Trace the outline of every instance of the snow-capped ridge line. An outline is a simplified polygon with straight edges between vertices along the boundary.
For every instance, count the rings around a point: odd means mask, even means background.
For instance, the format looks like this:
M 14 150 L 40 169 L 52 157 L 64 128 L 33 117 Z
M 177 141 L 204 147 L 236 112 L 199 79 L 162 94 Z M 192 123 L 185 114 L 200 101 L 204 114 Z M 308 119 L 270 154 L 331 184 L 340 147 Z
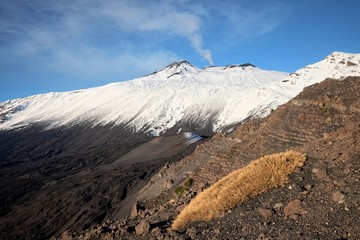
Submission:
M 170 64 L 165 67 L 164 69 L 172 68 L 176 68 L 182 66 L 182 65 L 186 65 L 194 67 L 191 63 L 186 60 L 181 60 L 183 61 L 177 61 Z
M 36 95 L 25 98 L 13 100 L 0 104 L 0 129 L 7 130 L 20 126 L 30 125 L 34 123 L 46 123 L 48 128 L 74 125 L 89 121 L 93 125 L 117 125 L 126 126 L 136 132 L 140 131 L 154 135 L 159 135 L 184 123 L 198 129 L 210 128 L 216 132 L 250 118 L 263 117 L 279 106 L 297 95 L 304 87 L 329 78 L 337 78 L 360 75 L 360 54 L 350 54 L 338 52 L 334 52 L 321 61 L 307 66 L 291 74 L 275 71 L 269 71 L 258 68 L 249 63 L 205 68 L 202 69 L 195 67 L 186 61 L 174 62 L 161 70 L 150 75 L 124 82 L 113 83 L 98 87 L 67 92 L 51 93 Z M 190 131 L 184 127 L 183 131 Z
M 303 88 L 309 85 L 315 84 L 328 78 L 338 79 L 342 79 L 348 76 L 360 76 L 360 53 L 350 53 L 340 52 L 336 51 L 327 56 L 322 60 L 316 63 L 308 65 L 292 73 L 287 77 L 283 79 L 283 82 L 288 82 L 289 84 L 296 85 L 300 88 Z
M 158 71 L 153 72 L 145 76 L 145 77 L 157 74 L 160 72 L 168 71 L 171 70 L 175 71 L 179 69 L 180 68 L 184 69 L 186 65 L 187 66 L 191 67 L 195 69 L 195 68 L 191 63 L 186 60 L 181 60 L 183 61 L 176 61 L 166 66 L 162 69 Z

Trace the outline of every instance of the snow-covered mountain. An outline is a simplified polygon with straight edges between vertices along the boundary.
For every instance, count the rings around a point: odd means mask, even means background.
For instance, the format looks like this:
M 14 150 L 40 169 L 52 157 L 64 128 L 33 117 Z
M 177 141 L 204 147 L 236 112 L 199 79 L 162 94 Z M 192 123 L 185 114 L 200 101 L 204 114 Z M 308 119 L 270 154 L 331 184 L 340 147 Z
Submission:
M 282 81 L 284 82 L 288 82 L 293 85 L 295 85 L 302 89 L 307 86 L 320 82 L 328 78 L 338 79 L 342 79 L 348 76 L 360 76 L 360 54 L 355 54 L 340 52 L 334 52 L 321 61 L 307 66 L 292 73 Z
M 0 104 L 0 129 L 12 129 L 38 123 L 46 124 L 47 128 L 53 128 L 61 126 L 71 126 L 81 123 L 89 123 L 94 126 L 99 125 L 120 125 L 128 128 L 135 132 L 139 131 L 154 135 L 158 135 L 176 127 L 181 131 L 181 126 L 190 126 L 201 129 L 210 127 L 213 132 L 219 131 L 249 118 L 266 116 L 269 112 L 298 94 L 306 86 L 323 80 L 328 77 L 337 78 L 360 75 L 360 54 L 351 54 L 336 52 L 319 62 L 308 66 L 289 75 L 283 72 L 263 70 L 250 64 L 236 65 L 231 65 L 223 67 L 210 67 L 203 69 L 196 68 L 186 61 L 173 63 L 162 70 L 147 76 L 129 81 L 110 84 L 104 86 L 71 92 L 60 92 L 36 95 L 21 99 L 11 100 Z

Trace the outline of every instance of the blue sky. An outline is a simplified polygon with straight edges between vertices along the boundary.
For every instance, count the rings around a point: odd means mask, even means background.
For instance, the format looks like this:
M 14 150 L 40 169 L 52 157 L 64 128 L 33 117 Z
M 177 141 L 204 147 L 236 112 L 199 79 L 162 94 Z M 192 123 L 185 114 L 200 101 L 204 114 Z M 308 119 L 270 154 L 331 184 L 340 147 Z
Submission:
M 158 70 L 174 61 L 185 59 L 198 67 L 251 62 L 262 69 L 277 70 L 291 72 L 322 59 L 334 51 L 360 53 L 360 31 L 359 22 L 360 0 L 305 0 L 299 1 L 277 0 L 157 0 L 61 0 L 0 0 L 0 102 L 16 98 L 53 91 L 65 91 L 103 85 L 107 83 L 132 79 Z

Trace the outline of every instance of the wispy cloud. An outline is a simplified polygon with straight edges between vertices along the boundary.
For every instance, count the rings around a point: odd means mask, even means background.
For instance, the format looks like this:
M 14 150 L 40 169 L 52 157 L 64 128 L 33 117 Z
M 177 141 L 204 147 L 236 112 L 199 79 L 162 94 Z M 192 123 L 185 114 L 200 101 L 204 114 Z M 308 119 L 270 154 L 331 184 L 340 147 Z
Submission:
M 212 0 L 208 0 L 206 7 L 209 14 L 205 17 L 207 24 L 208 32 L 217 32 L 218 37 L 217 42 L 219 46 L 224 48 L 237 46 L 243 42 L 255 40 L 264 36 L 265 35 L 270 33 L 285 22 L 292 10 L 286 1 L 276 0 L 265 0 L 249 1 L 245 0 L 241 1 L 227 0 L 220 1 Z
M 190 8 L 184 9 L 183 4 L 190 4 L 190 2 L 180 1 L 167 1 L 164 0 L 160 1 L 118 1 L 102 3 L 97 14 L 106 17 L 112 21 L 115 21 L 121 30 L 134 31 L 157 32 L 164 32 L 171 35 L 183 37 L 189 41 L 194 50 L 206 59 L 211 65 L 213 62 L 210 51 L 211 50 L 203 48 L 203 41 L 201 31 L 202 23 L 201 16 Z
M 84 1 L 80 0 L 48 1 L 33 0 L 29 1 L 14 0 L 0 2 L 0 53 L 40 62 L 43 67 L 48 68 L 71 75 L 79 75 L 97 77 L 108 74 L 117 74 L 134 69 L 140 72 L 148 72 L 159 68 L 175 60 L 183 58 L 182 53 L 177 52 L 177 46 L 171 46 L 174 40 L 186 43 L 197 53 L 210 64 L 214 64 L 209 43 L 226 39 L 233 42 L 248 38 L 256 38 L 272 31 L 284 21 L 283 5 L 274 1 L 270 4 L 265 1 L 260 5 L 253 6 L 241 4 L 237 1 L 226 0 L 222 1 L 160 0 L 149 1 L 143 0 L 112 0 L 102 1 L 92 0 Z

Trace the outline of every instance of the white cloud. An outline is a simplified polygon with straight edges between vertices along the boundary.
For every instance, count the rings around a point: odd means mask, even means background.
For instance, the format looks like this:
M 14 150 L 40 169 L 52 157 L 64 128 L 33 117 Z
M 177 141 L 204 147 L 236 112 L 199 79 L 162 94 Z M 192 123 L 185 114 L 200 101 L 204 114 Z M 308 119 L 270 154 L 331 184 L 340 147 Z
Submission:
M 219 36 L 219 42 L 226 42 L 231 44 L 229 45 L 236 45 L 236 43 L 246 40 L 250 40 L 259 38 L 271 32 L 284 23 L 289 14 L 290 10 L 285 1 L 274 0 L 272 1 L 265 0 L 253 1 L 244 1 L 222 0 L 224 1 L 209 0 L 207 7 L 212 16 L 208 21 L 208 25 L 210 25 L 210 31 L 216 31 L 216 29 L 211 28 L 211 25 L 216 26 L 213 28 L 217 28 Z
M 15 1 L 0 2 L 0 8 L 5 9 L 0 17 L 0 33 L 4 43 L 0 42 L 3 51 L 13 52 L 15 55 L 30 59 L 38 59 L 44 67 L 71 75 L 98 77 L 105 75 L 115 75 L 133 71 L 143 72 L 147 73 L 158 69 L 173 61 L 184 58 L 170 42 L 175 39 L 186 42 L 197 53 L 210 64 L 214 64 L 209 46 L 205 46 L 205 42 L 224 41 L 236 42 L 244 38 L 255 38 L 271 32 L 284 21 L 283 4 L 276 4 L 272 1 L 271 5 L 266 1 L 255 7 L 247 7 L 236 1 L 226 1 L 156 0 L 152 1 L 140 0 L 109 0 L 105 1 L 87 0 L 42 1 L 38 0 L 28 1 Z M 142 35 L 147 35 L 143 38 L 136 39 Z M 206 41 L 208 37 L 212 41 Z
M 184 10 L 176 1 L 164 1 L 166 0 L 146 2 L 144 5 L 144 2 L 134 1 L 127 0 L 129 1 L 104 2 L 100 8 L 98 14 L 102 15 L 109 18 L 117 23 L 120 29 L 125 30 L 132 31 L 136 30 L 141 31 L 146 31 L 165 32 L 165 33 L 186 38 L 197 53 L 198 53 L 211 64 L 213 64 L 213 59 L 212 61 L 210 50 L 203 47 L 203 42 L 201 33 L 202 21 L 199 15 L 188 10 Z

